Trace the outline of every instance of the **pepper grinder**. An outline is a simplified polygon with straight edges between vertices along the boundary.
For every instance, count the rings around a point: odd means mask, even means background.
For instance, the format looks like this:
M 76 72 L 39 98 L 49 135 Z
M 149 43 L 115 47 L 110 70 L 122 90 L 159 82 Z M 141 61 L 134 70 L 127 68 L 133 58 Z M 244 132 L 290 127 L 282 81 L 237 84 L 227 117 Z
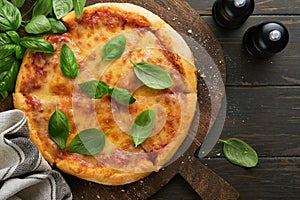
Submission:
M 285 26 L 278 22 L 275 22 L 271 21 L 269 22 L 265 22 L 258 25 L 252 27 L 248 29 L 244 35 L 243 40 L 243 45 L 249 54 L 255 57 L 262 58 L 268 58 L 281 51 L 285 48 L 288 43 L 289 39 L 289 35 L 288 31 Z
M 236 29 L 242 26 L 243 24 L 253 12 L 254 8 L 255 5 L 254 0 L 216 0 L 213 6 L 212 11 L 213 18 L 216 24 L 221 27 L 227 29 Z

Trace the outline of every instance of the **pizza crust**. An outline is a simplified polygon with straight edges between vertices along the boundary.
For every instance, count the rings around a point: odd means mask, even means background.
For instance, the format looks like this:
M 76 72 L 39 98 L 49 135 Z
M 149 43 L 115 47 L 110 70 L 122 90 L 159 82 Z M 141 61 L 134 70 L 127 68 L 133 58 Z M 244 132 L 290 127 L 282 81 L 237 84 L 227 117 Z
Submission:
M 195 113 L 197 101 L 197 79 L 193 56 L 189 48 L 181 36 L 159 17 L 148 10 L 132 4 L 124 3 L 99 3 L 85 8 L 81 18 L 77 19 L 73 11 L 62 19 L 68 28 L 69 33 L 43 36 L 53 44 L 56 51 L 53 56 L 41 53 L 27 52 L 23 60 L 16 84 L 16 89 L 13 95 L 15 108 L 23 110 L 27 115 L 32 141 L 36 144 L 47 161 L 65 172 L 84 179 L 106 185 L 120 185 L 130 183 L 142 179 L 155 171 L 159 171 L 174 155 L 188 134 Z M 165 126 L 155 135 L 136 148 L 128 135 L 113 121 L 111 100 L 107 95 L 99 100 L 91 100 L 81 93 L 76 85 L 78 80 L 69 79 L 63 76 L 59 70 L 59 50 L 62 43 L 67 43 L 73 50 L 80 66 L 81 80 L 91 78 L 86 75 L 92 74 L 98 79 L 106 82 L 113 86 L 120 86 L 134 93 L 137 98 L 137 103 L 128 106 L 132 120 L 141 110 L 150 109 L 156 102 L 162 104 L 168 111 L 166 115 L 170 121 L 180 122 L 176 130 L 170 124 Z M 97 123 L 102 124 L 100 128 L 111 129 L 111 133 L 106 134 L 112 144 L 108 142 L 103 151 L 111 151 L 107 158 L 101 154 L 94 156 L 85 156 L 62 150 L 52 141 L 47 131 L 47 123 L 56 106 L 66 114 L 71 124 L 71 129 L 67 144 L 68 145 L 74 136 L 85 126 L 97 126 Z M 145 49 L 135 48 L 129 50 L 126 55 L 111 63 L 107 69 L 93 68 L 95 63 L 92 59 L 94 55 L 98 56 L 104 43 L 111 38 L 119 34 L 125 34 L 134 29 L 144 39 L 147 35 L 156 38 L 152 44 L 155 49 Z M 135 62 L 147 61 L 159 65 L 169 72 L 174 82 L 174 86 L 166 90 L 157 91 L 140 85 L 139 81 L 132 76 L 132 67 L 128 61 L 130 55 Z M 96 12 L 96 18 L 105 13 L 113 17 L 117 16 L 122 17 L 122 21 L 126 21 L 127 25 L 123 27 L 115 27 L 118 22 L 104 28 L 100 26 L 98 21 L 89 22 Z M 115 164 L 106 160 L 113 160 L 115 156 L 124 157 L 128 153 L 140 155 L 142 159 L 137 158 L 123 166 L 119 163 Z M 89 111 L 83 111 L 77 119 L 76 106 L 81 107 L 89 107 Z M 147 39 L 143 40 L 135 36 L 130 38 L 141 43 L 141 46 L 147 45 Z M 96 116 L 95 121 L 86 119 L 92 111 Z M 56 92 L 55 88 L 62 87 L 60 92 Z M 95 70 L 85 73 L 87 69 Z M 178 100 L 177 104 L 172 98 Z M 80 120 L 81 125 L 76 124 Z M 120 70 L 119 66 L 124 66 Z M 97 70 L 102 72 L 97 74 Z M 123 82 L 119 80 L 124 78 Z

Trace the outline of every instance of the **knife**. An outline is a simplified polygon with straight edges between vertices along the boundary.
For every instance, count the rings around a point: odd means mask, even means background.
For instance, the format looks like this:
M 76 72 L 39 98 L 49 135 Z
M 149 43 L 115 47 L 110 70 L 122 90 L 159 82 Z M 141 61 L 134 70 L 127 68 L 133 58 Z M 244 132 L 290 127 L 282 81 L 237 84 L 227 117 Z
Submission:
M 224 95 L 221 101 L 220 102 L 220 108 L 218 113 L 216 117 L 214 118 L 212 115 L 211 119 L 209 129 L 200 148 L 198 152 L 198 158 L 204 158 L 213 148 L 218 141 L 223 129 L 226 116 L 226 112 L 227 104 L 226 95 L 224 91 Z M 214 120 L 215 118 L 215 122 Z

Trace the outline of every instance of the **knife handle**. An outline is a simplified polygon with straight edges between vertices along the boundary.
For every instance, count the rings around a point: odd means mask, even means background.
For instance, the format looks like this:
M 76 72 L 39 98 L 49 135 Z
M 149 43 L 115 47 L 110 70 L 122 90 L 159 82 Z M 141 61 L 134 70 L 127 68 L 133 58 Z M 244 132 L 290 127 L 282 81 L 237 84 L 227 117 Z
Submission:
M 203 200 L 209 200 L 213 199 L 224 200 L 234 200 L 238 199 L 239 195 L 236 189 L 235 189 L 227 182 L 222 178 L 202 164 L 197 158 L 193 157 L 188 157 L 184 162 L 191 162 L 187 165 L 183 165 L 180 169 L 179 173 L 191 186 L 198 194 Z

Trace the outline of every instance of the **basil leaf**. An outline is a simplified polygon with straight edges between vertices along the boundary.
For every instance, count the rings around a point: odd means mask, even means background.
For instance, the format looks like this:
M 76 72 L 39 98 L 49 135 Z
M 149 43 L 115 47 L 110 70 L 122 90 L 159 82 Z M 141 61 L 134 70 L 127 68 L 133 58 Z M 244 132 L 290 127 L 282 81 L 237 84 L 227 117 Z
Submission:
M 120 88 L 114 87 L 116 88 L 111 88 L 109 91 L 109 93 L 115 101 L 116 100 L 119 103 L 126 105 L 134 103 L 136 100 L 131 94 L 128 90 L 121 88 Z
M 19 34 L 15 31 L 7 31 L 6 33 L 14 43 L 18 44 L 20 40 Z
M 64 24 L 60 21 L 59 21 L 54 18 L 48 18 L 49 21 L 51 25 L 51 29 L 50 32 L 53 33 L 63 33 L 67 31 L 67 29 Z
M 82 131 L 74 137 L 74 138 L 68 147 L 69 151 L 85 155 L 93 155 L 98 153 L 104 148 L 105 142 L 105 134 L 100 131 L 99 130 L 94 128 L 90 128 Z
M 134 71 L 139 80 L 145 84 L 147 86 L 154 89 L 165 89 L 170 87 L 173 85 L 173 81 L 168 73 L 160 67 L 156 65 L 146 62 L 135 63 L 131 62 L 134 66 Z
M 43 15 L 39 15 L 31 19 L 29 23 L 25 26 L 25 31 L 28 33 L 35 34 L 39 34 L 44 33 L 51 30 L 51 25 L 47 18 Z
M 62 73 L 66 76 L 70 78 L 75 78 L 78 74 L 79 69 L 77 61 L 73 52 L 71 48 L 65 44 L 63 44 L 60 56 L 60 66 Z
M 3 5 L 0 8 L 0 30 L 3 31 L 17 30 L 20 27 L 22 19 L 21 14 L 17 7 L 7 1 L 3 1 Z
M 10 38 L 6 33 L 0 33 L 0 43 L 1 45 L 5 44 L 9 44 L 13 42 Z
M 67 116 L 56 107 L 56 109 L 55 111 L 50 118 L 48 125 L 48 131 L 53 141 L 62 149 L 64 149 L 66 145 L 66 144 L 70 129 L 70 127 Z
M 52 0 L 37 0 L 33 8 L 32 14 L 32 18 L 33 18 L 40 15 L 44 15 L 46 16 L 51 12 L 52 8 Z
M 91 98 L 97 99 L 101 98 L 108 93 L 108 85 L 104 82 L 96 80 L 92 80 L 84 83 L 79 84 L 79 86 L 84 93 Z
M 54 13 L 57 19 L 59 19 L 66 15 L 69 12 L 73 9 L 73 4 L 72 0 L 53 0 L 52 2 Z
M 4 45 L 0 45 L 0 59 L 2 59 L 14 53 L 15 52 L 16 44 L 2 44 Z
M 15 54 L 17 59 L 22 59 L 25 53 L 25 50 L 22 46 L 18 45 L 15 47 Z
M 0 73 L 7 71 L 8 71 L 13 64 L 13 62 L 17 59 L 15 59 L 14 55 L 11 55 L 5 58 L 0 60 Z
M 218 141 L 223 142 L 223 152 L 225 156 L 231 163 L 244 167 L 255 167 L 258 163 L 258 156 L 255 150 L 249 145 L 243 141 L 239 139 L 235 138 L 231 138 L 227 140 L 220 140 Z
M 86 0 L 73 0 L 73 5 L 75 12 L 77 18 L 80 18 L 82 14 L 84 7 L 86 3 Z
M 54 49 L 51 43 L 49 42 L 45 39 L 41 37 L 35 36 L 26 36 L 20 39 L 20 45 L 34 51 L 39 52 L 49 53 L 54 54 Z
M 14 59 L 12 58 L 14 57 L 9 57 L 2 60 L 0 60 L 0 93 L 3 99 L 6 99 L 8 95 L 8 92 L 10 92 L 13 90 L 17 76 L 20 64 L 18 60 Z
M 126 45 L 126 40 L 125 36 L 121 35 L 118 35 L 107 42 L 104 46 L 102 53 L 102 61 L 105 60 L 113 60 L 119 58 L 123 53 L 125 49 Z
M 13 5 L 14 5 L 18 8 L 22 7 L 25 2 L 25 0 L 12 0 Z
M 134 143 L 136 147 L 145 141 L 151 134 L 154 127 L 155 115 L 155 113 L 151 110 L 145 110 L 138 115 L 134 121 L 131 127 L 130 133 L 132 137 Z

